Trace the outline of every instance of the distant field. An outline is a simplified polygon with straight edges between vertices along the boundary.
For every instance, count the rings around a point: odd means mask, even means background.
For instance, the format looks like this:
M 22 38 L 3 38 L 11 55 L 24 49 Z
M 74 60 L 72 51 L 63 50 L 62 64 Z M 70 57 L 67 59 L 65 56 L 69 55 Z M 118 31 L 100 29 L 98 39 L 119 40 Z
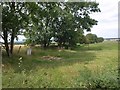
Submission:
M 27 87 L 34 88 L 111 88 L 118 87 L 118 43 L 114 41 L 106 41 L 106 42 L 95 44 L 91 44 L 88 49 L 88 45 L 81 45 L 76 48 L 77 49 L 71 50 L 67 50 L 49 49 L 45 49 L 45 50 L 39 47 L 34 47 L 31 56 L 26 56 L 26 46 L 22 46 L 21 50 L 19 54 L 17 52 L 19 48 L 19 46 L 15 46 L 14 55 L 14 57 L 8 58 L 4 52 L 3 50 L 3 73 L 2 82 L 3 88 L 29 88 Z

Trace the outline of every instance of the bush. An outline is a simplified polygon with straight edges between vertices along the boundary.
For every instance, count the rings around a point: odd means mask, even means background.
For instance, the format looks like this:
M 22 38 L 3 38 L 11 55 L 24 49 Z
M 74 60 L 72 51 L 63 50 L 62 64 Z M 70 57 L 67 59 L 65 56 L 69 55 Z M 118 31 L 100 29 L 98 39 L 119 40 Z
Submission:
M 103 42 L 104 40 L 104 38 L 100 37 L 98 37 L 97 40 L 98 44 L 99 42 Z

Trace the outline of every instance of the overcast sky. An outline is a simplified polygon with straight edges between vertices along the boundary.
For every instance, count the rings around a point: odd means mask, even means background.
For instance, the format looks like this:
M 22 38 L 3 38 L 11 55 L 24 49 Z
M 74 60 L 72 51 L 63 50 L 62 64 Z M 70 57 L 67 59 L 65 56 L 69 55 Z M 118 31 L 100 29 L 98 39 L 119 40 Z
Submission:
M 91 33 L 95 34 L 100 37 L 109 38 L 117 38 L 118 36 L 118 4 L 119 0 L 97 0 L 95 1 L 99 3 L 99 7 L 101 11 L 102 12 L 92 14 L 91 17 L 97 20 L 98 21 L 98 25 L 93 26 L 93 28 L 91 29 Z M 85 34 L 90 33 L 90 32 L 85 32 Z

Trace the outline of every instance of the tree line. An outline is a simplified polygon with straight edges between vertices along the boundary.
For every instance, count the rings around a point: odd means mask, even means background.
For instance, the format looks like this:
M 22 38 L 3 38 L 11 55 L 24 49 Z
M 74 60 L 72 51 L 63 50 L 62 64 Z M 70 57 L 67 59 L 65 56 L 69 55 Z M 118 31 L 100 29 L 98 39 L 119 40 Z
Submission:
M 30 45 L 35 44 L 39 44 L 43 46 L 45 48 L 49 46 L 51 41 L 50 42 L 51 37 L 54 37 L 59 47 L 65 47 L 63 46 L 72 47 L 76 46 L 76 43 L 79 43 L 80 39 L 83 37 L 84 31 L 84 30 L 89 31 L 91 31 L 91 27 L 92 29 L 93 25 L 97 25 L 97 20 L 94 19 L 90 17 L 90 14 L 97 12 L 100 12 L 100 8 L 98 6 L 99 4 L 95 2 L 50 2 L 5 2 L 1 4 L 3 9 L 2 12 L 2 33 L 1 37 L 3 38 L 6 51 L 8 56 L 11 56 L 13 53 L 14 43 L 14 39 L 18 39 L 17 35 L 26 35 L 24 36 L 28 39 L 27 40 L 26 42 Z M 10 38 L 9 40 L 7 39 Z
M 79 41 L 81 45 L 82 44 L 90 44 L 99 43 L 104 41 L 104 38 L 103 37 L 99 37 L 95 34 L 90 33 L 86 35 L 82 35 L 82 36 Z

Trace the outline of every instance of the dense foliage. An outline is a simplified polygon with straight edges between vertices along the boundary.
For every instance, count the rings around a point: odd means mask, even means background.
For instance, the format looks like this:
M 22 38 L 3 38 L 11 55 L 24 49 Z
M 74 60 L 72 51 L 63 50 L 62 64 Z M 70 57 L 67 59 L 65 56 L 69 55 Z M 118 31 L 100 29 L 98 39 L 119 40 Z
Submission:
M 97 40 L 97 42 L 103 42 L 104 40 L 104 38 L 102 37 L 98 37 Z
M 98 7 L 99 4 L 94 2 L 82 2 L 78 3 L 76 2 L 72 3 L 68 2 L 27 2 L 25 3 L 13 2 L 2 3 L 3 7 L 2 15 L 3 19 L 2 24 L 3 25 L 2 36 L 8 56 L 10 56 L 12 53 L 14 44 L 14 40 L 17 36 L 17 35 L 22 33 L 23 34 L 27 37 L 27 43 L 30 44 L 39 44 L 45 47 L 49 46 L 51 41 L 50 42 L 51 37 L 54 37 L 59 47 L 64 47 L 64 46 L 68 47 L 66 48 L 75 46 L 83 36 L 83 30 L 85 30 L 90 31 L 93 25 L 97 25 L 97 21 L 91 18 L 90 15 L 91 14 L 96 12 L 100 12 L 100 10 Z M 7 39 L 10 37 L 10 40 Z M 10 48 L 9 45 L 9 41 L 10 43 Z
M 7 3 L 2 3 L 3 8 L 2 13 L 2 33 L 1 37 L 3 38 L 5 46 L 6 51 L 8 56 L 10 56 L 13 52 L 14 39 L 16 38 L 17 40 L 17 35 L 20 34 L 21 34 L 21 29 L 24 29 L 24 22 L 27 21 L 26 17 L 28 16 L 24 14 L 24 3 L 19 3 L 9 2 L 5 2 Z M 9 46 L 10 43 L 10 48 Z
M 101 37 L 97 37 L 97 35 L 95 34 L 90 33 L 85 36 L 86 37 L 85 42 L 89 44 L 102 42 L 105 40 Z
M 87 44 L 96 43 L 103 42 L 105 40 L 101 37 L 97 37 L 97 35 L 95 34 L 90 33 L 86 35 L 86 41 L 85 42 L 89 43 Z
M 33 8 L 37 8 L 31 12 L 31 9 L 28 9 L 28 12 L 30 12 L 30 14 L 33 14 L 31 18 L 34 20 L 31 20 L 33 24 L 32 23 L 31 29 L 28 29 L 26 33 L 30 41 L 30 43 L 34 43 L 40 44 L 44 47 L 45 47 L 49 46 L 51 41 L 50 42 L 51 37 L 54 37 L 56 39 L 56 43 L 57 41 L 59 47 L 66 47 L 66 48 L 75 46 L 79 41 L 81 37 L 83 34 L 83 30 L 85 30 L 90 31 L 92 26 L 97 24 L 97 21 L 91 18 L 90 17 L 89 15 L 93 12 L 98 12 L 101 10 L 98 8 L 98 4 L 94 2 L 90 2 L 72 3 L 65 3 L 61 2 L 57 3 L 45 3 L 43 2 L 39 3 L 33 5 L 35 6 L 31 5 L 29 6 Z

